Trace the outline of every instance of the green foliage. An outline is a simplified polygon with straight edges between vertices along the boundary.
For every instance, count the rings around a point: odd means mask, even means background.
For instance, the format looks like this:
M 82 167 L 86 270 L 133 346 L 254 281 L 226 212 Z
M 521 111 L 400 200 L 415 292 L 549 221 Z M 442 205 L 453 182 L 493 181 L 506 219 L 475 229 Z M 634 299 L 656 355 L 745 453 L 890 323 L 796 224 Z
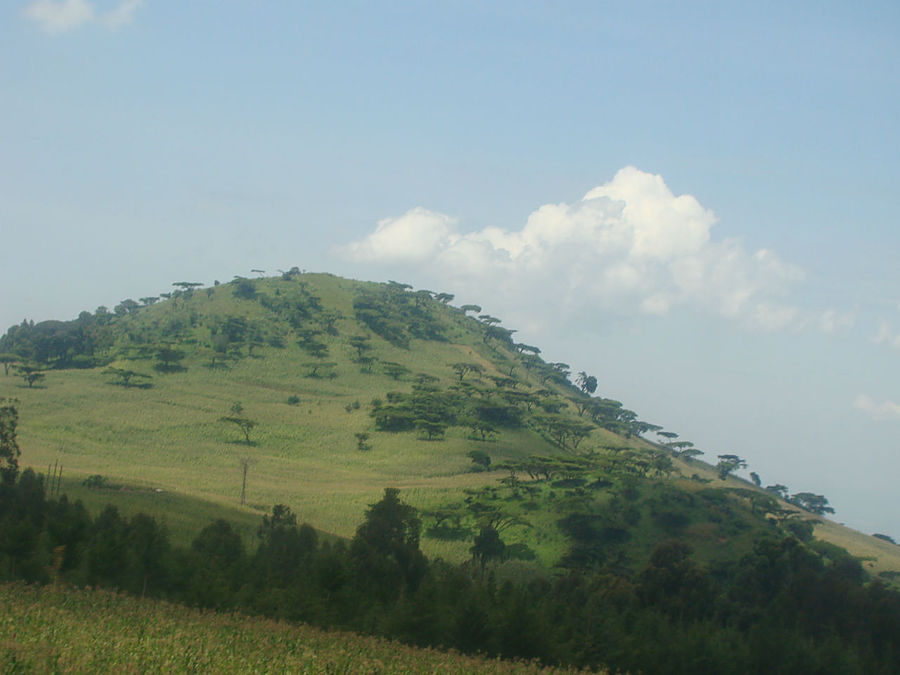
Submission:
M 489 454 L 481 450 L 473 449 L 468 452 L 467 455 L 472 461 L 475 466 L 480 470 L 487 470 L 491 464 L 491 458 Z
M 823 496 L 807 492 L 803 492 L 792 495 L 788 501 L 792 504 L 812 513 L 819 515 L 823 515 L 827 513 L 835 513 L 834 509 L 828 505 L 828 499 Z
M 240 430 L 244 437 L 244 441 L 246 445 L 252 445 L 250 437 L 250 433 L 258 424 L 258 422 L 249 418 L 243 414 L 243 405 L 239 402 L 235 402 L 231 407 L 231 414 L 220 417 L 220 421 L 227 422 L 236 425 Z
M 736 455 L 727 454 L 723 455 L 718 455 L 719 462 L 716 466 L 718 477 L 723 480 L 738 469 L 747 467 L 747 462 Z
M 146 388 L 153 385 L 145 380 L 150 380 L 152 376 L 129 369 L 110 367 L 103 371 L 114 376 L 119 379 L 114 383 L 127 388 L 132 387 Z M 140 380 L 137 382 L 134 380 Z
M 18 415 L 17 401 L 13 399 L 0 400 L 0 482 L 7 484 L 14 482 L 18 474 L 18 459 L 21 454 L 17 439 Z
M 362 290 L 352 302 L 356 318 L 374 333 L 395 346 L 405 349 L 409 348 L 411 339 L 446 341 L 446 337 L 444 325 L 436 308 L 443 304 L 432 299 L 430 294 L 418 294 L 408 292 L 409 285 L 391 283 Z

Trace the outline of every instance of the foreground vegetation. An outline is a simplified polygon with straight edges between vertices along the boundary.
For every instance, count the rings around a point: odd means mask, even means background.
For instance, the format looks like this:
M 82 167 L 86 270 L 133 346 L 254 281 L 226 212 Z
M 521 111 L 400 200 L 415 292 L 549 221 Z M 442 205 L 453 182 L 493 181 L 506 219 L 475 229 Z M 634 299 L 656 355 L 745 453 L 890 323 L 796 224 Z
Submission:
M 78 590 L 57 586 L 30 586 L 19 583 L 0 586 L 0 673 L 191 673 L 202 672 L 237 673 L 382 674 L 444 673 L 448 674 L 545 675 L 574 672 L 530 664 L 486 659 L 426 648 L 413 648 L 381 639 L 240 615 L 196 610 L 158 600 L 138 599 L 104 590 Z
M 299 526 L 289 508 L 279 505 L 261 521 L 256 547 L 247 551 L 237 530 L 222 519 L 204 528 L 187 549 L 172 545 L 165 530 L 150 516 L 123 517 L 111 506 L 92 519 L 81 504 L 46 498 L 43 478 L 26 469 L 19 477 L 8 464 L 0 482 L 0 579 L 109 588 L 222 611 L 234 611 L 387 637 L 411 644 L 580 667 L 659 673 L 894 673 L 900 669 L 900 595 L 878 582 L 866 583 L 861 565 L 840 549 L 806 545 L 796 538 L 760 538 L 751 553 L 734 564 L 707 569 L 692 562 L 688 546 L 674 540 L 659 545 L 644 568 L 634 575 L 611 560 L 554 577 L 496 561 L 501 540 L 484 532 L 475 541 L 472 561 L 462 566 L 427 560 L 419 548 L 420 523 L 416 509 L 402 502 L 398 490 L 387 489 L 382 499 L 370 507 L 350 543 L 322 541 L 309 525 Z M 146 629 L 147 619 L 111 613 L 111 629 L 121 631 L 112 653 L 94 658 L 127 663 Z M 12 631 L 3 645 L 10 658 L 39 658 L 26 649 L 27 641 L 7 619 L 3 631 Z M 204 640 L 198 637 L 195 648 L 180 659 L 207 659 Z M 175 667 L 204 668 L 203 661 L 181 661 Z M 35 628 L 53 636 L 55 627 Z M 62 658 L 52 650 L 40 658 Z

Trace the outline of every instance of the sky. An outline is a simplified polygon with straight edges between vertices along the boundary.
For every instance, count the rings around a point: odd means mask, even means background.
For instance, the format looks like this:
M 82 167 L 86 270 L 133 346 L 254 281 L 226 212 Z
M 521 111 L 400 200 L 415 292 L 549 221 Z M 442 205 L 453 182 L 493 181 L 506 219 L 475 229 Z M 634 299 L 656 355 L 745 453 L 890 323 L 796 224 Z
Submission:
M 170 290 L 172 282 L 227 280 L 252 270 L 304 269 L 369 280 L 392 279 L 456 295 L 455 304 L 477 303 L 546 357 L 597 376 L 598 391 L 695 444 L 714 463 L 718 454 L 739 454 L 766 483 L 827 496 L 840 523 L 900 538 L 900 227 L 900 6 L 895 2 L 441 2 L 164 2 L 160 0 L 9 0 L 0 11 L 0 325 L 76 317 L 80 311 Z

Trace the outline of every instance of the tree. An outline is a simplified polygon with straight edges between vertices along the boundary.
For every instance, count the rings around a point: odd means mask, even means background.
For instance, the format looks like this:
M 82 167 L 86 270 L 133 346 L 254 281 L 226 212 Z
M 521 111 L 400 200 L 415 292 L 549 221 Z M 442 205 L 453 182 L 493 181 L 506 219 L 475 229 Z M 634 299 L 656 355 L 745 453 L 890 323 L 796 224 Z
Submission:
M 365 520 L 357 529 L 351 545 L 351 554 L 357 563 L 360 577 L 368 579 L 375 589 L 383 594 L 389 595 L 403 585 L 414 590 L 427 570 L 427 562 L 419 548 L 419 543 L 421 524 L 415 508 L 400 501 L 398 488 L 385 488 L 384 495 L 380 501 L 370 506 L 365 515 Z
M 687 448 L 681 451 L 678 456 L 686 461 L 690 462 L 694 458 L 701 455 L 706 454 L 698 449 L 694 448 Z
M 168 343 L 156 351 L 156 356 L 159 362 L 154 366 L 158 371 L 168 373 L 186 370 L 179 362 L 185 358 L 185 353 Z
M 468 452 L 467 455 L 478 468 L 479 471 L 487 470 L 491 464 L 491 457 L 486 451 L 474 449 Z
M 257 422 L 247 417 L 243 414 L 243 405 L 239 402 L 235 402 L 231 408 L 231 414 L 220 418 L 220 421 L 228 422 L 234 424 L 239 427 L 244 436 L 246 445 L 252 445 L 250 438 L 250 432 L 257 426 Z
M 483 368 L 479 363 L 458 362 L 451 364 L 451 368 L 457 375 L 461 383 L 465 375 L 471 372 L 479 374 L 483 372 Z
M 39 367 L 25 364 L 19 364 L 17 369 L 23 378 L 29 388 L 32 388 L 34 384 L 44 378 L 45 374 Z
M 465 314 L 472 312 L 476 314 L 480 313 L 482 310 L 481 306 L 474 304 L 465 304 L 460 307 L 460 310 Z
M 360 451 L 367 451 L 371 449 L 371 446 L 368 442 L 370 435 L 368 432 L 356 432 L 355 436 L 357 440 L 357 449 Z
M 140 384 L 132 384 L 132 379 L 142 379 L 149 380 L 151 376 L 128 369 L 110 367 L 103 371 L 120 379 L 115 383 L 127 388 L 133 386 L 146 388 L 151 385 L 147 382 Z
M 10 366 L 16 363 L 21 359 L 18 355 L 10 353 L 2 353 L 0 356 L 0 363 L 2 363 L 4 368 L 4 373 L 7 377 L 9 374 L 9 370 Z
M 482 573 L 486 565 L 491 560 L 502 560 L 506 552 L 506 546 L 500 537 L 499 532 L 493 527 L 488 525 L 480 528 L 479 534 L 475 537 L 474 544 L 470 549 L 474 559 L 479 562 Z
M 595 376 L 589 375 L 584 371 L 580 371 L 575 382 L 582 392 L 584 394 L 588 395 L 592 394 L 596 391 L 598 384 L 597 378 Z
M 809 512 L 819 515 L 824 515 L 828 513 L 834 514 L 834 509 L 828 505 L 828 499 L 823 496 L 807 492 L 803 492 L 792 495 L 788 501 L 792 504 Z
M 366 356 L 367 352 L 371 351 L 373 347 L 371 344 L 371 339 L 367 336 L 358 336 L 352 336 L 348 338 L 348 342 L 351 347 L 357 351 L 357 358 L 356 360 L 359 364 Z
M 402 376 L 407 375 L 410 371 L 410 369 L 400 363 L 392 362 L 383 362 L 382 366 L 386 374 L 394 380 L 399 380 Z
M 447 426 L 443 421 L 435 419 L 423 418 L 417 418 L 414 423 L 416 428 L 422 433 L 424 433 L 427 440 L 435 440 L 443 437 Z
M 716 466 L 719 478 L 723 480 L 736 470 L 742 468 L 747 468 L 747 462 L 736 455 L 727 454 L 725 455 L 718 455 L 719 462 Z
M 752 481 L 755 485 L 757 487 L 761 487 L 761 479 L 757 472 L 751 472 L 750 477 Z
M 788 487 L 782 484 L 777 484 L 773 485 L 765 486 L 765 490 L 770 492 L 780 498 L 786 500 L 788 499 Z
M 17 441 L 17 432 L 18 416 L 17 401 L 13 399 L 6 399 L 0 406 L 0 479 L 5 484 L 14 484 L 18 473 L 18 459 L 21 453 Z

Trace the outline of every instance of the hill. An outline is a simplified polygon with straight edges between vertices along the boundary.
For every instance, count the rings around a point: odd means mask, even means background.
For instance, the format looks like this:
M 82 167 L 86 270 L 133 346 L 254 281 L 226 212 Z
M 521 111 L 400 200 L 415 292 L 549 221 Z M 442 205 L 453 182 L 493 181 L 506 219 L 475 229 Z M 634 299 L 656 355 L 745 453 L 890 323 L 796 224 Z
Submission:
M 174 292 L 82 313 L 76 321 L 14 325 L 0 341 L 8 376 L 0 378 L 0 397 L 19 398 L 22 462 L 48 474 L 61 470 L 67 490 L 78 490 L 97 511 L 109 500 L 129 511 L 154 509 L 185 542 L 221 509 L 246 522 L 245 537 L 252 539 L 252 523 L 278 503 L 288 504 L 302 521 L 340 537 L 351 537 L 366 508 L 389 486 L 398 487 L 424 518 L 423 551 L 455 562 L 468 559 L 476 537 L 487 528 L 502 536 L 502 558 L 529 561 L 539 569 L 617 564 L 641 570 L 657 544 L 674 536 L 688 543 L 702 564 L 719 564 L 746 554 L 761 535 L 782 532 L 816 546 L 811 531 L 863 557 L 870 572 L 890 578 L 900 567 L 900 547 L 838 527 L 732 475 L 720 480 L 715 467 L 700 460 L 689 443 L 659 444 L 658 427 L 644 422 L 615 399 L 592 395 L 597 382 L 585 372 L 572 379 L 567 364 L 544 362 L 537 347 L 516 342 L 514 332 L 476 306 L 453 307 L 453 295 L 412 289 L 404 284 L 360 282 L 292 270 L 274 278 L 242 279 L 207 287 L 179 281 Z

